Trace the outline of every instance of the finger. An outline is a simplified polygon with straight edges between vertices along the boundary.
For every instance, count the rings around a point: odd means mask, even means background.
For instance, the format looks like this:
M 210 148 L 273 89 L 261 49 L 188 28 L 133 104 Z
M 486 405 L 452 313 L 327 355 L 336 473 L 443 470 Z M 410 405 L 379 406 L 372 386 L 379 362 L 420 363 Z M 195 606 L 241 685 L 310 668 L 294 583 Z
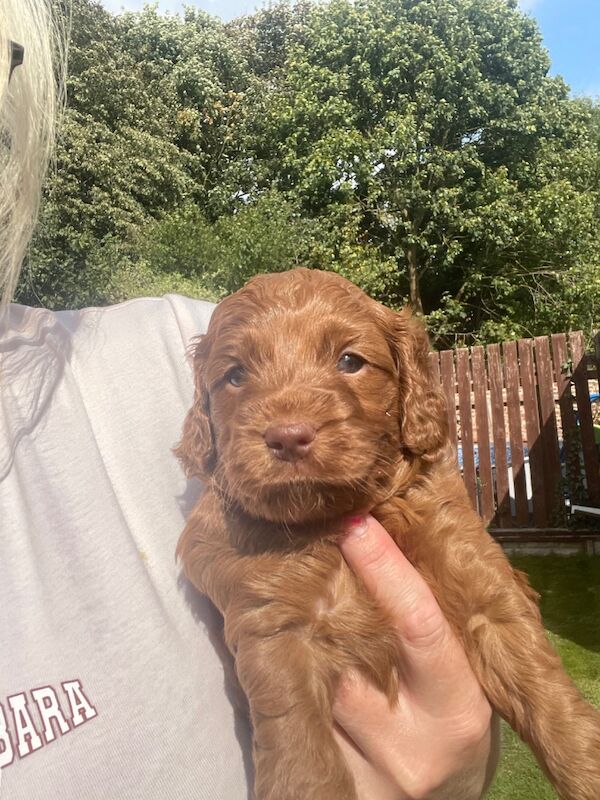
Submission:
M 367 590 L 389 614 L 397 632 L 402 656 L 403 675 L 408 689 L 426 699 L 429 707 L 434 708 L 441 702 L 446 710 L 448 702 L 454 697 L 458 703 L 464 703 L 464 689 L 469 686 L 475 701 L 480 695 L 479 687 L 471 671 L 464 651 L 454 635 L 429 587 L 381 525 L 372 516 L 351 520 L 346 533 L 340 537 L 339 546 L 346 561 L 355 574 L 361 579 Z
M 362 581 L 371 595 L 391 614 L 394 624 L 403 643 L 418 651 L 435 649 L 447 633 L 447 623 L 429 587 L 378 521 L 368 514 L 364 517 L 351 519 L 345 533 L 339 540 L 340 549 L 350 567 Z

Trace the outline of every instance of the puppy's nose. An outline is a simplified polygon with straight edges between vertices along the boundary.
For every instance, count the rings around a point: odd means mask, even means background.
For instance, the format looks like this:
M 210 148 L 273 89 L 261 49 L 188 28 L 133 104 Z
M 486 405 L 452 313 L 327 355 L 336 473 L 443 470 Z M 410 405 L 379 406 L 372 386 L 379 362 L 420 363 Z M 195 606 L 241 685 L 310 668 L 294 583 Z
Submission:
M 309 451 L 316 434 L 314 428 L 306 423 L 295 423 L 291 424 L 272 425 L 264 433 L 265 443 L 277 458 L 287 461 L 294 461 L 305 457 Z

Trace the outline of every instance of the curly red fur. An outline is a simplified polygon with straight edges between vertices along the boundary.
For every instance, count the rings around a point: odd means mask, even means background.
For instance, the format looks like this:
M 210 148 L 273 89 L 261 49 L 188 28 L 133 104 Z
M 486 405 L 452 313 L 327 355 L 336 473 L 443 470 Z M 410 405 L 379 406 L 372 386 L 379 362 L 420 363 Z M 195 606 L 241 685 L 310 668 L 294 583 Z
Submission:
M 461 642 L 492 705 L 530 745 L 562 800 L 597 800 L 600 796 L 600 716 L 582 697 L 566 675 L 545 634 L 534 594 L 523 575 L 515 572 L 471 506 L 448 442 L 444 400 L 428 372 L 428 340 L 422 325 L 406 311 L 395 315 L 336 274 L 300 269 L 289 273 L 259 276 L 216 308 L 207 333 L 195 347 L 196 396 L 177 451 L 189 475 L 201 477 L 208 484 L 180 539 L 177 551 L 189 580 L 210 597 L 224 615 L 226 643 L 236 658 L 236 670 L 249 702 L 254 732 L 257 800 L 355 800 L 354 783 L 333 737 L 332 701 L 340 675 L 350 668 L 359 669 L 395 703 L 401 666 L 393 626 L 348 569 L 335 542 L 339 516 L 371 510 L 426 579 Z M 308 424 L 316 433 L 308 455 L 296 461 L 281 461 L 265 443 L 265 432 L 271 424 Z M 345 351 L 361 357 L 365 364 L 351 375 L 339 370 L 339 359 Z

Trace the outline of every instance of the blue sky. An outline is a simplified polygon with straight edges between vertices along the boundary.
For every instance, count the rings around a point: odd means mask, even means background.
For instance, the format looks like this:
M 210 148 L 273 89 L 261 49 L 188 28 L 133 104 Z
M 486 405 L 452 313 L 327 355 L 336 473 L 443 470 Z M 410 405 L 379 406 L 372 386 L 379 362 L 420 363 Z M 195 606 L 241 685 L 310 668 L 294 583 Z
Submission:
M 552 73 L 562 75 L 575 93 L 589 95 L 600 98 L 600 0 L 520 0 L 521 7 L 538 20 L 544 41 L 552 60 Z M 186 4 L 202 8 L 225 19 L 250 12 L 260 4 L 260 0 L 186 0 Z M 144 6 L 144 0 L 101 0 L 105 7 L 114 12 L 125 10 L 139 10 Z M 159 0 L 158 5 L 161 10 L 180 11 L 183 5 L 182 0 Z

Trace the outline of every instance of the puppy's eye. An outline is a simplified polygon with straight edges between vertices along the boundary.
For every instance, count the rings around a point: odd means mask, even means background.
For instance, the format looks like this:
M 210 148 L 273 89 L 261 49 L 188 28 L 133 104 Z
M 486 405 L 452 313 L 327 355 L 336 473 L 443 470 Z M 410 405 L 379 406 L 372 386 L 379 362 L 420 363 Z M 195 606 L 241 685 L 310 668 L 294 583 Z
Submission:
M 243 368 L 239 366 L 236 366 L 228 371 L 225 376 L 225 379 L 227 383 L 235 387 L 240 387 L 243 383 L 245 376 L 245 372 Z
M 337 364 L 337 369 L 343 373 L 350 374 L 359 372 L 366 363 L 361 357 L 351 353 L 344 353 L 340 358 Z

